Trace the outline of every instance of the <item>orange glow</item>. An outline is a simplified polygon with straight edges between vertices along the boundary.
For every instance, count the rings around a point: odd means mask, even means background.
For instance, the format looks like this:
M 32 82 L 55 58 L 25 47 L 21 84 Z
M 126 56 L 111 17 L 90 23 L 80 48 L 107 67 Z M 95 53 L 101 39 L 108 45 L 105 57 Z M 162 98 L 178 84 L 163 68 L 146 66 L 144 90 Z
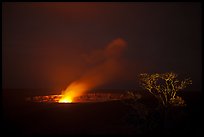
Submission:
M 66 103 L 75 102 L 72 100 L 82 95 L 86 92 L 96 87 L 104 84 L 117 78 L 117 76 L 121 74 L 121 62 L 120 58 L 125 47 L 126 47 L 126 43 L 123 39 L 119 38 L 114 40 L 109 44 L 102 50 L 98 50 L 101 52 L 92 52 L 95 54 L 90 54 L 88 57 L 89 62 L 93 62 L 93 66 L 77 80 L 73 82 L 63 91 L 62 92 L 62 96 L 60 100 L 57 102 L 62 103 Z
M 62 95 L 61 93 L 62 96 L 58 102 L 61 103 L 69 103 L 74 102 L 74 98 L 75 98 L 83 94 L 87 88 L 87 86 L 85 84 L 76 82 L 74 82 L 70 84 L 66 90 L 62 91 Z
M 59 103 L 72 103 L 73 101 L 71 97 L 67 96 L 63 96 L 59 101 Z

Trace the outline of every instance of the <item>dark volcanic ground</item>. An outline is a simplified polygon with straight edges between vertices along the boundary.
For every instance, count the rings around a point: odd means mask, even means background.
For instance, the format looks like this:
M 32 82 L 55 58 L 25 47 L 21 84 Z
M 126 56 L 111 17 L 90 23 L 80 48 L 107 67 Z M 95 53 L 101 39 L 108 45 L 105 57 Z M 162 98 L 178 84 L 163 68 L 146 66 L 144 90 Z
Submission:
M 99 135 L 108 134 L 119 134 L 126 135 L 139 134 L 138 129 L 132 125 L 128 123 L 126 119 L 129 112 L 130 108 L 128 107 L 120 101 L 103 102 L 93 103 L 80 103 L 66 104 L 50 103 L 46 103 L 26 102 L 25 97 L 39 95 L 41 94 L 33 94 L 38 92 L 24 91 L 15 91 L 4 90 L 3 93 L 3 129 L 6 134 L 23 135 L 68 135 L 72 134 L 77 135 L 82 135 L 86 134 L 91 135 L 101 134 Z M 187 106 L 184 111 L 185 113 L 185 117 L 179 117 L 179 119 L 174 120 L 173 125 L 171 120 L 170 128 L 167 126 L 166 132 L 160 131 L 155 133 L 181 134 L 185 134 L 202 135 L 203 129 L 201 118 L 202 118 L 201 99 L 201 94 L 198 92 L 189 92 L 183 93 L 183 98 L 187 101 Z M 155 100 L 145 94 L 144 94 L 138 102 L 144 104 L 150 108 L 155 108 Z

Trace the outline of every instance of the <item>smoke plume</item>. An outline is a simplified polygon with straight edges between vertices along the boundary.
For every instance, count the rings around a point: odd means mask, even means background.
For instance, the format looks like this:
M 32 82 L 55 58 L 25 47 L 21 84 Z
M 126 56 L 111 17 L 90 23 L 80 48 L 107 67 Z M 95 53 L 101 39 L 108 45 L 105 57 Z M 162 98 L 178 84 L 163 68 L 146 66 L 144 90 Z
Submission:
M 71 97 L 73 98 L 81 95 L 85 92 L 94 88 L 98 86 L 100 86 L 117 78 L 118 75 L 120 75 L 122 68 L 121 58 L 124 51 L 124 50 L 127 46 L 126 42 L 122 39 L 118 38 L 109 43 L 104 49 L 99 50 L 95 50 L 92 52 L 87 56 L 85 58 L 86 61 L 91 64 L 90 70 L 89 68 L 87 72 L 86 72 L 77 80 L 71 83 L 62 93 L 62 95 Z

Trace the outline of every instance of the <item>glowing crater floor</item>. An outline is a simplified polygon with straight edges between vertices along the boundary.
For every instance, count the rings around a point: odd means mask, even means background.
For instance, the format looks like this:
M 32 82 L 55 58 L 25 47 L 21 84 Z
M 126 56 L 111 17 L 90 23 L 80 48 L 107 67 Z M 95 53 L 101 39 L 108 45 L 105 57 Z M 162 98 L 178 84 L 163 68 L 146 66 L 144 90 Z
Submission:
M 103 102 L 117 100 L 127 99 L 130 97 L 124 94 L 114 93 L 87 93 L 87 94 L 77 97 L 74 98 L 72 103 L 93 102 Z M 26 98 L 27 101 L 36 102 L 54 103 L 59 103 L 57 102 L 61 99 L 62 95 L 49 95 L 47 96 L 38 96 L 30 97 Z

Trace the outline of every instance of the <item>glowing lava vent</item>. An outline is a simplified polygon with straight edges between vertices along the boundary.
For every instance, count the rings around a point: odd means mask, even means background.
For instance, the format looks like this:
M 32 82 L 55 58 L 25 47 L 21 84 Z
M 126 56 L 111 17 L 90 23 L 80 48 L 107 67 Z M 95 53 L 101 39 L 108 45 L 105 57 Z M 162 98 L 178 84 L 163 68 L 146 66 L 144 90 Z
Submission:
M 73 99 L 71 97 L 67 96 L 68 97 L 63 97 L 57 102 L 62 103 L 72 103 L 73 101 Z
M 71 98 L 69 96 L 57 95 L 42 96 L 38 96 L 30 97 L 26 98 L 27 101 L 33 102 L 56 103 L 77 103 L 94 102 L 104 102 L 117 100 L 121 100 L 131 98 L 125 94 L 115 93 L 87 93 L 83 95 L 77 97 Z M 139 98 L 142 96 L 138 94 L 138 98 Z

